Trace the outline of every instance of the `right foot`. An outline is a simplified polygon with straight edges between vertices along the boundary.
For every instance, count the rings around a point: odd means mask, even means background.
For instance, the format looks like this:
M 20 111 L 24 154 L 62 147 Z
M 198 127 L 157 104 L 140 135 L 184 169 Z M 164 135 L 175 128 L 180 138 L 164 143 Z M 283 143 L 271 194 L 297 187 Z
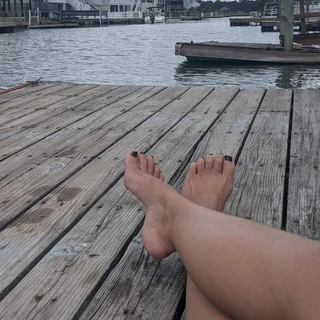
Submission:
M 175 249 L 170 238 L 170 230 L 172 215 L 172 206 L 177 203 L 182 203 L 186 201 L 176 190 L 163 181 L 163 178 L 158 167 L 150 156 L 147 158 L 142 154 L 131 150 L 126 156 L 125 161 L 125 172 L 124 181 L 126 188 L 132 192 L 144 205 L 146 209 L 146 216 L 142 232 L 142 237 L 145 248 L 151 256 L 158 259 L 166 257 L 176 250 Z
M 200 159 L 196 162 L 191 163 L 181 192 L 184 197 L 199 205 L 218 211 L 222 212 L 227 200 L 231 194 L 233 188 L 235 167 L 231 157 L 219 154 L 215 157 L 212 155 L 207 155 L 205 159 L 204 158 Z

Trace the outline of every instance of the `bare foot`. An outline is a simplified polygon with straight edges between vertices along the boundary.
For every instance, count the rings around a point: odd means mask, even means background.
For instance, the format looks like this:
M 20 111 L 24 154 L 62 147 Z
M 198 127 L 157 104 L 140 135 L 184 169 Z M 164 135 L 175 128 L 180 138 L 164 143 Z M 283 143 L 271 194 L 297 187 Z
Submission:
M 176 190 L 163 181 L 163 177 L 158 166 L 154 162 L 153 157 L 149 156 L 147 158 L 142 154 L 135 151 L 131 151 L 126 155 L 125 162 L 125 172 L 124 181 L 126 188 L 132 192 L 146 207 L 146 216 L 142 232 L 142 238 L 146 249 L 151 256 L 158 259 L 166 257 L 176 250 L 175 249 L 170 239 L 169 232 L 172 214 L 172 204 L 178 202 L 185 201 Z
M 181 192 L 184 197 L 199 205 L 222 212 L 224 208 L 224 206 L 232 191 L 234 182 L 234 173 L 235 169 L 232 157 L 219 154 L 215 157 L 211 154 L 195 162 L 191 163 Z

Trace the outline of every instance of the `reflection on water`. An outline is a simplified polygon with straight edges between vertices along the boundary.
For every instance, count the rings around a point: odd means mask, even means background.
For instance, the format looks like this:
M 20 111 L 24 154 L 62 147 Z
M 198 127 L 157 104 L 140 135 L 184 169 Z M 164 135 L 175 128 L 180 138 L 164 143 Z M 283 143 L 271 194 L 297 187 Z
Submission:
M 200 83 L 203 85 L 226 86 L 238 86 L 243 88 L 258 87 L 298 88 L 320 88 L 320 66 L 315 66 L 293 65 L 292 66 L 282 65 L 251 64 L 247 65 L 231 65 L 219 63 L 203 63 L 184 61 L 177 66 L 175 74 L 175 80 L 182 85 L 197 85 Z
M 235 42 L 251 42 L 278 43 L 278 33 L 261 33 L 260 27 L 229 27 L 229 18 L 221 19 L 209 19 L 198 22 L 190 22 L 171 24 L 118 26 L 99 28 L 64 29 L 46 30 L 28 30 L 11 34 L 0 34 L 0 88 L 43 77 L 44 80 L 59 81 L 68 81 L 78 83 L 117 84 L 162 85 L 198 85 L 219 86 L 256 87 L 303 88 L 307 87 L 318 88 L 320 84 L 320 66 L 316 67 L 305 66 L 253 65 L 242 66 L 223 64 L 198 64 L 187 62 L 185 58 L 173 55 L 175 42 L 206 41 L 213 40 Z

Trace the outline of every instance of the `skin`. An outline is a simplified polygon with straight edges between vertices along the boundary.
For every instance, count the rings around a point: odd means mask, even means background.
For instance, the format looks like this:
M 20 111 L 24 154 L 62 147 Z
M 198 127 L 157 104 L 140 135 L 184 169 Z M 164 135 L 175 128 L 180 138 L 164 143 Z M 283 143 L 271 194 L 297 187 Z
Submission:
M 318 242 L 310 240 L 246 220 L 226 215 L 199 205 L 185 198 L 160 179 L 141 170 L 138 157 L 131 150 L 125 158 L 125 186 L 146 206 L 146 217 L 142 232 L 143 243 L 150 255 L 156 258 L 163 258 L 177 251 L 195 285 L 207 300 L 224 314 L 236 319 L 262 320 L 267 319 L 319 319 L 320 311 L 320 278 L 318 272 L 320 265 L 320 246 Z
M 234 164 L 232 160 L 228 162 L 222 154 L 218 154 L 215 158 L 211 153 L 206 158 L 202 158 L 195 162 L 191 163 L 185 179 L 181 194 L 186 198 L 199 205 L 221 212 L 223 211 L 225 204 L 232 192 L 234 181 Z M 188 273 L 187 277 L 186 294 L 186 320 L 229 320 L 234 319 L 221 311 L 208 300 L 196 286 Z

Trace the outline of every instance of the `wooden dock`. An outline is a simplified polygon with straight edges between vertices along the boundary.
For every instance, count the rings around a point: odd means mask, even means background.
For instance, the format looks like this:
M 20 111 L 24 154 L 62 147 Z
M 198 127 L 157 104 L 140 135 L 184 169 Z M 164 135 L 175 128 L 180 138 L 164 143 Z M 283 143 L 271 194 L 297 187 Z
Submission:
M 24 22 L 0 22 L 0 34 L 3 33 L 13 33 L 18 29 L 25 29 L 28 27 L 28 23 Z
M 210 153 L 222 152 L 233 155 L 237 163 L 235 188 L 224 212 L 315 239 L 319 239 L 320 209 L 320 169 L 320 90 L 250 89 L 198 87 L 160 87 L 77 85 L 69 83 L 44 82 L 37 86 L 28 86 L 0 94 L 0 197 L 1 201 L 0 230 L 0 318 L 8 320 L 33 319 L 95 319 L 180 319 L 184 308 L 185 270 L 176 254 L 160 261 L 152 258 L 144 251 L 139 232 L 145 215 L 141 204 L 125 189 L 122 179 L 124 171 L 123 160 L 125 153 L 131 148 L 154 155 L 169 183 L 180 189 L 189 162 Z

